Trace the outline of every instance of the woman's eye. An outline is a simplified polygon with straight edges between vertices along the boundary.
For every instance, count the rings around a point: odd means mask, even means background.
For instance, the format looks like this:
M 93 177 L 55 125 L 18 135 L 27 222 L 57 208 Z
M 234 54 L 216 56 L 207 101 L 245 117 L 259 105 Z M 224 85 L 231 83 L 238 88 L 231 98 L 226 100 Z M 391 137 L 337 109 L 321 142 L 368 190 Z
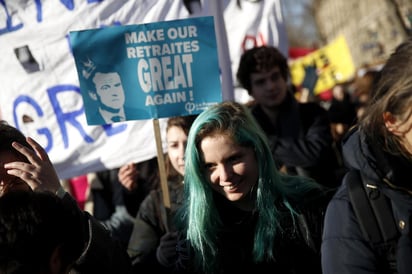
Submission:
M 263 79 L 259 80 L 258 80 L 253 83 L 257 86 L 262 86 L 265 82 L 265 80 Z
M 178 144 L 176 143 L 168 143 L 168 147 L 173 148 L 179 147 L 178 146 Z
M 206 166 L 204 166 L 206 170 L 208 170 L 209 171 L 214 169 L 215 165 L 210 163 L 206 164 L 204 165 Z
M 238 162 L 241 161 L 241 157 L 240 155 L 236 155 L 231 157 L 230 156 L 229 161 L 232 165 L 233 164 Z

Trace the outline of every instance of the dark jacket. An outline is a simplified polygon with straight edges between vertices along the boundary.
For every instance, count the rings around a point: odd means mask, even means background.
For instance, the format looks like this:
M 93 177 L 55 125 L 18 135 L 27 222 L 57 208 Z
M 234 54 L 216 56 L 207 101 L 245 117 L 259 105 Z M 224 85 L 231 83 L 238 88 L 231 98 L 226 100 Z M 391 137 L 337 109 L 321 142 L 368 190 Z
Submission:
M 272 152 L 278 168 L 286 167 L 288 174 L 299 175 L 313 178 L 319 183 L 325 186 L 336 187 L 338 182 L 335 176 L 335 170 L 338 166 L 335 154 L 333 148 L 333 140 L 331 132 L 330 124 L 326 110 L 316 103 L 298 103 L 290 92 L 287 97 L 279 107 L 279 111 L 276 123 L 276 126 L 272 124 L 259 105 L 252 106 L 252 113 L 268 137 Z
M 403 229 L 399 229 L 402 241 L 398 241 L 397 256 L 398 264 L 411 268 L 412 264 L 412 244 L 410 240 L 410 220 L 412 209 L 412 183 L 412 163 L 400 156 L 392 156 L 382 151 L 382 146 L 368 142 L 364 134 L 355 128 L 348 135 L 343 144 L 343 157 L 349 168 L 358 170 L 368 182 L 375 184 L 382 193 L 391 199 L 396 224 L 404 223 Z M 363 236 L 348 197 L 347 185 L 343 182 L 328 206 L 326 214 L 322 246 L 322 266 L 324 274 L 352 274 L 393 273 L 387 269 L 385 258 L 377 257 L 367 240 Z M 400 274 L 407 273 L 412 273 L 410 268 L 407 272 L 399 271 Z
M 152 190 L 142 203 L 135 219 L 133 230 L 129 242 L 128 249 L 128 253 L 131 258 L 135 273 L 144 273 L 156 271 L 162 273 L 168 270 L 159 264 L 156 258 L 156 250 L 159 245 L 160 239 L 166 232 L 176 231 L 174 223 L 175 213 L 181 205 L 183 200 L 183 183 L 180 181 L 176 182 L 168 181 L 169 193 L 171 207 L 167 209 L 164 205 L 162 189 Z
M 113 237 L 119 240 L 126 250 L 133 229 L 134 219 L 141 204 L 145 197 L 157 186 L 156 177 L 151 174 L 157 174 L 157 160 L 155 156 L 154 158 L 136 164 L 139 172 L 139 177 L 137 180 L 137 187 L 130 191 L 121 185 L 118 179 L 118 174 L 119 168 L 105 170 L 96 172 L 96 176 L 102 186 L 101 188 L 91 188 L 94 206 L 93 211 L 93 216 L 104 224 L 111 232 Z
M 121 243 L 111 236 L 110 231 L 105 228 L 101 223 L 92 216 L 78 207 L 74 199 L 67 193 L 63 197 L 64 203 L 71 206 L 78 217 L 80 222 L 83 226 L 83 232 L 84 249 L 82 254 L 79 254 L 79 258 L 70 273 L 90 274 L 95 273 L 105 273 L 109 274 L 122 273 L 127 274 L 132 273 L 131 263 L 125 250 Z
M 312 199 L 314 196 L 298 201 L 292 201 L 292 205 L 299 213 L 298 217 L 293 220 L 288 210 L 283 205 L 278 205 L 278 208 L 281 212 L 281 216 L 284 216 L 280 221 L 283 230 L 278 232 L 278 236 L 275 240 L 274 249 L 274 260 L 258 263 L 253 262 L 252 255 L 254 240 L 254 229 L 256 225 L 258 213 L 246 212 L 235 207 L 223 197 L 219 194 L 215 194 L 215 201 L 224 224 L 223 229 L 218 233 L 219 253 L 216 257 L 220 261 L 218 273 L 277 273 L 288 274 L 321 273 L 320 256 L 320 247 L 323 219 L 326 204 L 329 199 L 327 196 L 322 196 L 317 199 Z M 181 233 L 177 249 L 179 254 L 177 265 L 176 273 L 203 273 L 194 270 L 192 263 L 191 250 L 189 243 L 185 239 L 184 233 Z M 294 224 L 297 223 L 296 230 Z

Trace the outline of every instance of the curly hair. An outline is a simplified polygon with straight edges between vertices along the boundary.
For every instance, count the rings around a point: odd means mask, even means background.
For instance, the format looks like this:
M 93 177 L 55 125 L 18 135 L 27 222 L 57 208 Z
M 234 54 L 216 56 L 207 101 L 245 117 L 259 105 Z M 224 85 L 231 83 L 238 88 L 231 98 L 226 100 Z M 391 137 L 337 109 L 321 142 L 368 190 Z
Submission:
M 247 90 L 250 95 L 251 91 L 251 74 L 253 73 L 266 72 L 270 70 L 275 67 L 279 68 L 281 75 L 286 82 L 289 78 L 289 69 L 287 59 L 277 48 L 270 46 L 261 46 L 259 47 L 255 47 L 245 51 L 241 56 L 236 76 L 241 86 Z

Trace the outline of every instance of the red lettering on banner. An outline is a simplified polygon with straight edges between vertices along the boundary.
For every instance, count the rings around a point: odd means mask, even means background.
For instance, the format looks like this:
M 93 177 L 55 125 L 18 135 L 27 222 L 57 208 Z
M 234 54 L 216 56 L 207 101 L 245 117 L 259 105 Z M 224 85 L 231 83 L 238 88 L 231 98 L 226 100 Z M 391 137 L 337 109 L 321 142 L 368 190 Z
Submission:
M 259 32 L 257 36 L 247 35 L 246 34 L 241 44 L 242 46 L 242 50 L 244 51 L 251 48 L 258 46 L 266 45 L 267 44 L 261 32 Z

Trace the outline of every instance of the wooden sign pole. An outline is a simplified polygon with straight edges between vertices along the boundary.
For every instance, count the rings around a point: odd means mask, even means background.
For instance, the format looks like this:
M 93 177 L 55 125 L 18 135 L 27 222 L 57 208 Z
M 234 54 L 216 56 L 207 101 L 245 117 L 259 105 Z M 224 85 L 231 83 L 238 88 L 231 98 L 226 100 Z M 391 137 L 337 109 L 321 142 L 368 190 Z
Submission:
M 169 188 L 168 188 L 166 172 L 164 156 L 162 142 L 160 130 L 159 121 L 158 119 L 153 119 L 153 124 L 156 142 L 157 150 L 157 157 L 159 170 L 161 187 L 163 194 L 163 198 L 164 204 L 166 208 L 170 208 L 170 203 Z

